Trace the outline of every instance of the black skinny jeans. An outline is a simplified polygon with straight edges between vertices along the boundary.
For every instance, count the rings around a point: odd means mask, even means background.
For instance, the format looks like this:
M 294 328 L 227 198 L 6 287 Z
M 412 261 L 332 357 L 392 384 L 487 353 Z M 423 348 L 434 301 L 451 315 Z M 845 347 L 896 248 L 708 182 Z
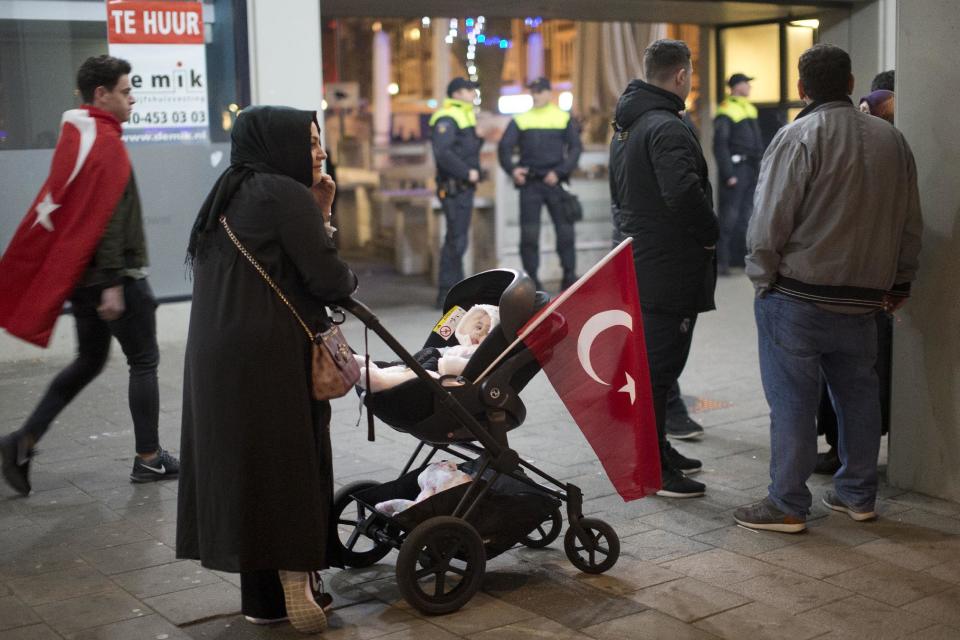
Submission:
M 149 455 L 159 449 L 158 427 L 159 407 L 158 370 L 159 354 L 156 336 L 156 302 L 146 279 L 124 278 L 125 311 L 119 319 L 108 322 L 99 318 L 96 309 L 100 302 L 101 287 L 82 287 L 75 290 L 70 298 L 76 323 L 77 341 L 77 358 L 55 377 L 35 410 L 17 433 L 22 436 L 29 436 L 35 444 L 42 438 L 55 418 L 80 391 L 99 375 L 107 361 L 112 337 L 116 337 L 127 359 L 130 374 L 128 391 L 130 411 L 133 420 L 137 454 Z
M 671 389 L 676 383 L 685 366 L 689 353 L 697 314 L 679 315 L 642 311 L 644 333 L 651 381 L 654 410 L 661 456 L 661 465 L 665 466 L 665 453 L 670 446 L 666 438 L 665 430 L 667 397 Z

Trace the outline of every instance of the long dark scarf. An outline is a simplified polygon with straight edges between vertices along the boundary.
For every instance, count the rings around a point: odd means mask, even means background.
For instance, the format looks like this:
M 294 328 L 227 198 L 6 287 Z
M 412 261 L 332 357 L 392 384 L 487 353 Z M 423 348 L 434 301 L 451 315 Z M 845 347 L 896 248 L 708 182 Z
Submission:
M 193 225 L 187 249 L 187 264 L 192 267 L 193 263 L 202 257 L 207 240 L 213 230 L 219 227 L 218 220 L 233 196 L 247 178 L 258 172 L 286 175 L 309 188 L 313 182 L 310 136 L 310 122 L 317 122 L 315 112 L 299 110 L 286 107 L 258 106 L 244 109 L 238 117 L 231 134 L 231 164 L 217 180 L 200 209 Z

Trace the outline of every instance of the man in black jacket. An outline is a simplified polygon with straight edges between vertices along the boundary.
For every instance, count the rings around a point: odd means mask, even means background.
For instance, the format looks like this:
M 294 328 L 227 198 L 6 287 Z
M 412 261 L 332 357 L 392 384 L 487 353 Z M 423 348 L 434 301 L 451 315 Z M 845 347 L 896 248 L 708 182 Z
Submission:
M 430 119 L 431 138 L 436 170 L 437 193 L 445 216 L 446 234 L 439 262 L 437 307 L 442 308 L 447 291 L 464 277 L 463 256 L 467 248 L 468 236 L 476 186 L 480 179 L 480 150 L 484 141 L 476 133 L 476 116 L 474 112 L 474 101 L 476 97 L 476 85 L 461 76 L 450 81 L 447 90 L 448 97 Z
M 673 40 L 658 40 L 645 49 L 644 68 L 647 81 L 633 80 L 618 101 L 610 152 L 610 181 L 612 202 L 620 214 L 616 217 L 621 234 L 634 238 L 633 248 L 661 454 L 662 496 L 680 498 L 702 496 L 706 486 L 686 476 L 701 470 L 701 462 L 684 457 L 671 447 L 665 436 L 665 407 L 668 390 L 678 379 L 686 362 L 698 313 L 714 309 L 716 274 L 715 246 L 719 232 L 705 160 L 698 140 L 679 117 L 691 87 L 691 54 L 685 42 Z

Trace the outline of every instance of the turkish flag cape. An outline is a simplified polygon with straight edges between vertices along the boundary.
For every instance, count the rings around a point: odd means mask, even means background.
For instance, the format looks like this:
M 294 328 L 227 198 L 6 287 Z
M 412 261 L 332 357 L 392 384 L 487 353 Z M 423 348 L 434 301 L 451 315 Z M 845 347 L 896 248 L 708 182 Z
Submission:
M 631 249 L 632 240 L 628 238 L 524 326 L 519 336 L 536 357 L 562 401 L 596 453 L 614 487 L 626 502 L 657 492 L 661 486 L 659 450 L 635 269 Z
M 54 152 L 49 175 L 0 260 L 0 326 L 11 334 L 42 347 L 47 347 L 55 323 L 67 299 L 87 267 L 130 178 L 131 166 L 121 138 L 121 124 L 112 114 L 90 106 L 63 113 L 60 137 Z

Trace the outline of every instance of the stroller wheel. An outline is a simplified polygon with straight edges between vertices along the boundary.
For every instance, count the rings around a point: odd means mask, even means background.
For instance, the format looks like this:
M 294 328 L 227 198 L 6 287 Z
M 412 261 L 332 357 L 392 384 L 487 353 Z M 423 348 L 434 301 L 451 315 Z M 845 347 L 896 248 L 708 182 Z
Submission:
M 563 526 L 562 514 L 559 508 L 555 508 L 546 519 L 537 526 L 537 527 L 521 540 L 522 545 L 532 548 L 542 548 L 547 546 L 558 538 Z
M 564 541 L 564 547 L 567 557 L 575 567 L 586 573 L 595 574 L 603 573 L 613 567 L 619 557 L 620 549 L 620 544 L 618 536 L 611 526 L 602 520 L 591 518 L 581 518 L 580 525 L 586 534 L 584 540 L 579 539 L 575 530 L 572 526 L 567 529 Z
M 469 602 L 480 586 L 485 569 L 486 555 L 482 539 L 474 527 L 461 519 L 449 516 L 437 516 L 429 519 L 414 528 L 402 543 L 396 565 L 398 587 L 405 600 L 419 611 L 426 614 L 444 614 L 454 612 Z
M 357 568 L 370 567 L 386 556 L 392 550 L 389 545 L 375 541 L 364 534 L 362 528 L 365 520 L 371 515 L 368 509 L 354 500 L 352 494 L 377 486 L 381 483 L 374 481 L 358 481 L 345 486 L 335 493 L 332 509 L 337 525 L 337 537 L 331 543 L 340 547 L 341 556 L 346 566 Z

